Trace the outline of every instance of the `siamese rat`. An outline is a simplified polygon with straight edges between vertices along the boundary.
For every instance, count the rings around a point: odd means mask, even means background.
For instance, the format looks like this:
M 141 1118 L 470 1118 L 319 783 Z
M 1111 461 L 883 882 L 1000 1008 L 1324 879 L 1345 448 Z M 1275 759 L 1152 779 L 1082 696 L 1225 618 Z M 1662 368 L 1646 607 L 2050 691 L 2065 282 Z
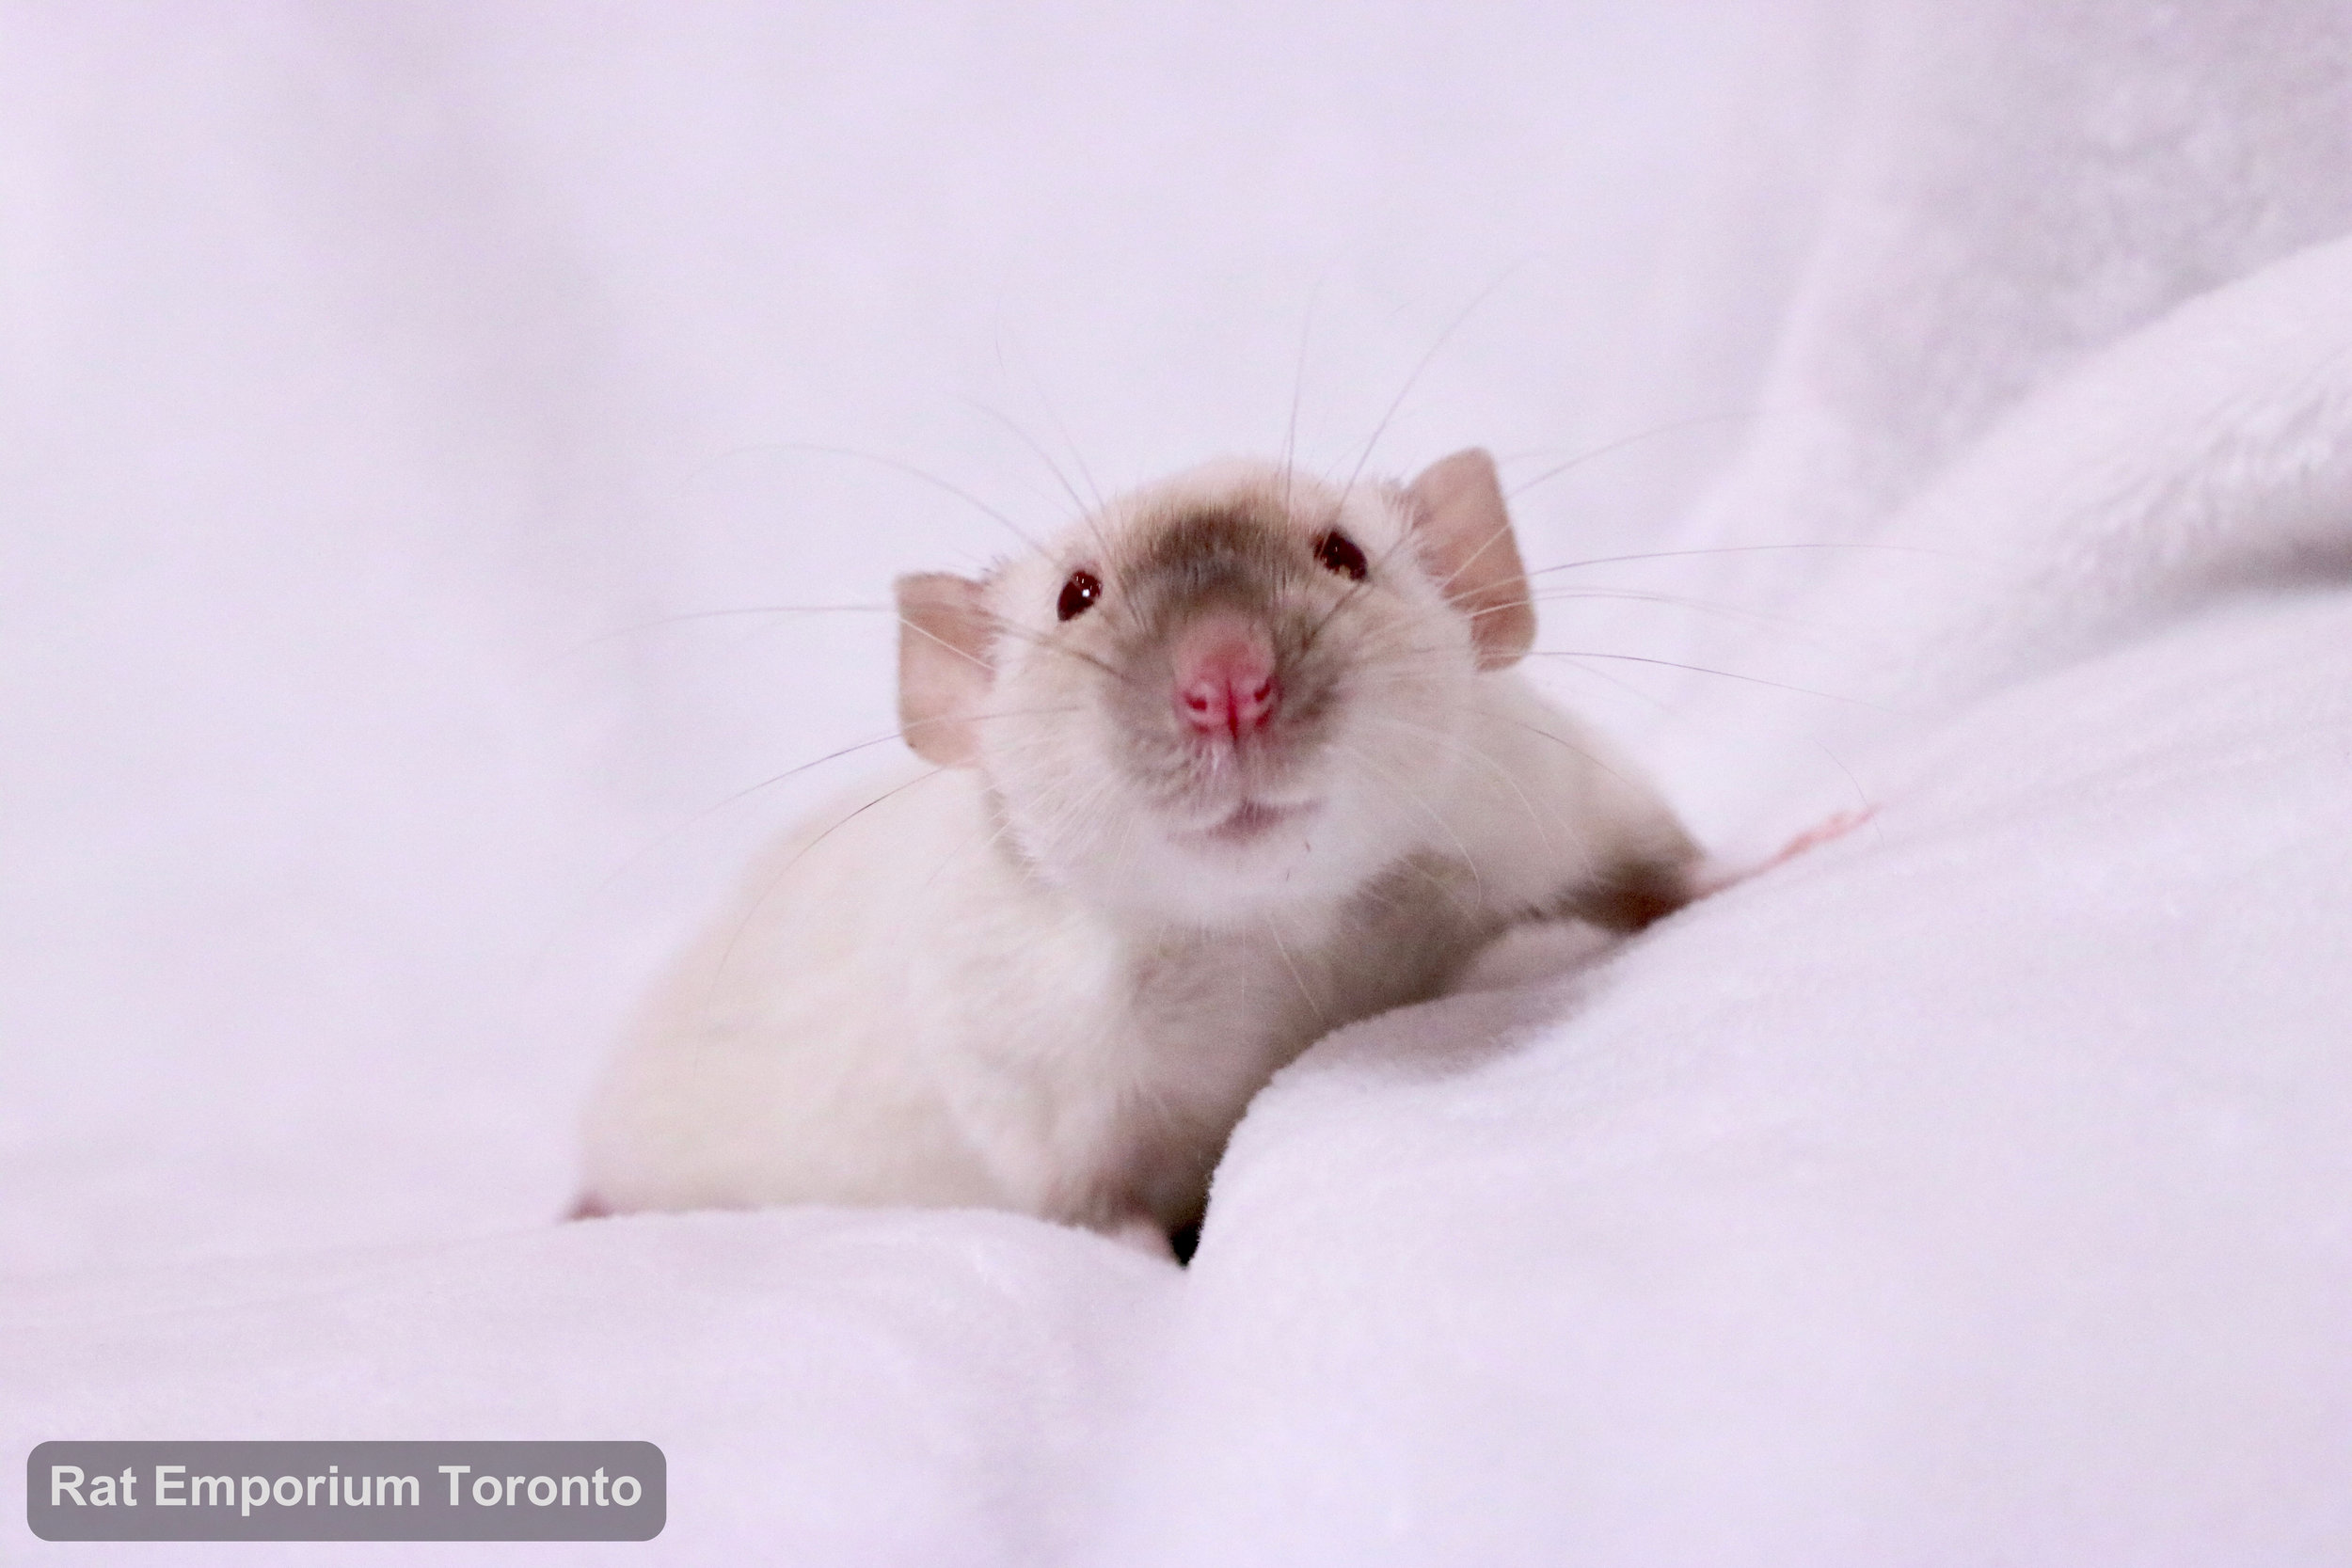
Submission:
M 1475 449 L 1442 459 L 1408 483 L 1333 484 L 1271 463 L 1221 461 L 1125 495 L 978 581 L 935 573 L 899 579 L 900 723 L 922 767 L 820 814 L 787 835 L 644 1008 L 591 1105 L 583 1213 L 803 1203 L 1002 1207 L 1153 1244 L 1201 1216 L 1212 1169 L 1248 1101 L 1272 1074 L 1337 1025 L 1441 992 L 1488 942 L 1517 924 L 1566 917 L 1633 930 L 1692 896 L 1698 850 L 1636 767 L 1513 670 L 1534 638 L 1535 615 L 1491 458 Z

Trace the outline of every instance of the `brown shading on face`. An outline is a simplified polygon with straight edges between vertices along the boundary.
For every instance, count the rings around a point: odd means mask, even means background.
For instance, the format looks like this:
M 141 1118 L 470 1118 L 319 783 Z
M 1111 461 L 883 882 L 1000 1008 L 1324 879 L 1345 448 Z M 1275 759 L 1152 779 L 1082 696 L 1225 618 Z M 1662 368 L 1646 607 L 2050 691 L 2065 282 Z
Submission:
M 1118 572 L 1122 599 L 1111 660 L 1130 677 L 1108 695 L 1117 722 L 1119 765 L 1137 786 L 1167 806 L 1205 811 L 1294 784 L 1300 767 L 1327 736 L 1344 666 L 1335 641 L 1317 637 L 1344 586 L 1312 559 L 1312 532 L 1272 504 L 1230 503 L 1210 509 L 1173 512 L 1147 522 L 1136 551 Z M 1264 723 L 1243 733 L 1204 729 L 1188 720 L 1183 694 L 1189 658 L 1203 634 L 1249 639 L 1263 646 L 1275 699 Z
M 1486 650 L 1473 636 L 1481 618 L 1438 581 L 1465 562 L 1461 579 L 1494 592 L 1495 535 L 1475 483 L 1421 499 L 1403 486 L 1366 483 L 1348 490 L 1269 464 L 1216 463 L 1105 504 L 1039 553 L 1005 562 L 983 584 L 992 681 L 973 727 L 1005 831 L 999 843 L 1057 883 L 1086 885 L 1096 897 L 1189 921 L 1218 923 L 1297 899 L 1341 897 L 1433 831 L 1431 807 L 1463 753 L 1455 736 Z M 964 676 L 909 641 L 909 673 L 918 656 L 958 693 Z

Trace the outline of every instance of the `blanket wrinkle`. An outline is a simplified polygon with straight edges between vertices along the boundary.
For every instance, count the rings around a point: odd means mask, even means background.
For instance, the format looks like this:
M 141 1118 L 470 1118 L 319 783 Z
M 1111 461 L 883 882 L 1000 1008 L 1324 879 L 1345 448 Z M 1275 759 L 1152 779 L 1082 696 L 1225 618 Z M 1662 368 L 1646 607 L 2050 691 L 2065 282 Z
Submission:
M 10 536 L 0 745 L 0 1430 L 20 1452 L 55 1436 L 649 1436 L 670 1456 L 671 1524 L 631 1561 L 1020 1565 L 2287 1564 L 2351 1561 L 2352 845 L 2352 8 L 2339 0 L 1676 0 L 1331 16 L 1315 8 L 784 8 L 718 0 L 683 10 L 421 7 L 374 22 L 294 7 L 142 19 L 101 6 L 11 11 L 0 68 L 1 485 Z M 1004 1213 L 778 1211 L 545 1226 L 572 1188 L 572 1105 L 641 976 L 765 826 L 747 817 L 612 897 L 603 926 L 521 980 L 563 904 L 677 816 L 874 729 L 888 656 L 853 615 L 680 620 L 549 673 L 537 654 L 675 611 L 865 601 L 898 570 L 968 563 L 999 543 L 882 467 L 781 455 L 800 441 L 907 455 L 1026 521 L 1067 447 L 1078 486 L 1276 443 L 1343 473 L 1410 370 L 1375 464 L 1480 442 L 1540 467 L 1673 420 L 1756 413 L 1618 447 L 1512 501 L 1549 583 L 1542 671 L 1668 783 L 1708 847 L 1749 864 L 1839 808 L 1876 816 L 1616 945 L 1530 942 L 1456 995 L 1334 1034 L 1257 1097 L 1227 1153 L 1190 1271 Z M 1422 368 L 1432 336 L 1500 268 L 1534 254 Z M 24 1543 L 23 1473 L 0 1467 L 0 1513 Z
M 1996 569 L 1965 576 L 1938 618 L 1888 627 L 1884 688 L 1910 702 L 1941 705 L 2098 653 L 2231 595 L 2320 587 L 2352 573 L 2352 241 L 2336 241 L 2309 250 L 2178 308 L 2033 396 L 1885 529 L 1888 540 L 1930 541 L 1967 531 Z M 1830 583 L 1820 594 L 1838 598 L 1850 583 Z
M 1868 537 L 1929 475 L 1947 466 L 2029 392 L 2187 298 L 2229 283 L 2300 248 L 2352 230 L 2352 14 L 2336 6 L 2226 0 L 2186 15 L 2125 0 L 2009 0 L 1962 7 L 1914 0 L 1874 12 L 1859 32 L 1868 62 L 1803 282 L 1785 313 L 1780 346 L 1759 401 L 1773 416 L 1695 528 L 1707 544 L 1778 535 L 1833 541 Z

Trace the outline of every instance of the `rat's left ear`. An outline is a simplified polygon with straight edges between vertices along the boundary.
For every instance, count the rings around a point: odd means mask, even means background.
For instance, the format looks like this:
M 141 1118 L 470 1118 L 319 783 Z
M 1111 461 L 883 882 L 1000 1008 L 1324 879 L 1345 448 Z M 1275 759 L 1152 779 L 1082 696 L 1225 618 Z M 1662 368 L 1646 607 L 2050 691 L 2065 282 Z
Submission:
M 1537 626 L 1527 580 L 1491 456 L 1475 447 L 1438 460 L 1412 481 L 1406 493 L 1414 512 L 1414 536 L 1421 556 L 1453 603 L 1470 617 L 1480 669 L 1500 669 L 1515 663 L 1531 649 Z
M 977 761 L 979 743 L 977 721 L 991 689 L 993 674 L 988 658 L 991 637 L 982 584 L 949 574 L 921 574 L 899 578 L 895 585 L 899 620 L 899 713 L 903 736 L 920 758 L 942 767 L 968 766 Z

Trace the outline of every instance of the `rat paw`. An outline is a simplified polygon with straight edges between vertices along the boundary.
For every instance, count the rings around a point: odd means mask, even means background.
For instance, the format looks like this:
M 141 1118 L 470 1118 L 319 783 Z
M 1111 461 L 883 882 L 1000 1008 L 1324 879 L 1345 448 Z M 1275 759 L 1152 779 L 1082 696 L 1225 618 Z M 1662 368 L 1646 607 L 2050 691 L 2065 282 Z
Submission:
M 1862 809 L 1839 811 L 1794 836 L 1773 855 L 1746 869 L 1724 868 L 1719 861 L 1700 883 L 1700 896 L 1711 896 L 1783 864 L 1811 849 L 1843 836 L 1874 818 L 1878 808 L 1873 805 Z
M 1872 805 L 1862 809 L 1840 811 L 1791 838 L 1776 854 L 1755 869 L 1759 872 L 1783 863 L 1810 849 L 1842 836 L 1876 817 L 1877 807 Z
M 1109 1239 L 1160 1260 L 1181 1261 L 1169 1234 L 1155 1218 L 1148 1214 L 1137 1214 L 1101 1231 Z

